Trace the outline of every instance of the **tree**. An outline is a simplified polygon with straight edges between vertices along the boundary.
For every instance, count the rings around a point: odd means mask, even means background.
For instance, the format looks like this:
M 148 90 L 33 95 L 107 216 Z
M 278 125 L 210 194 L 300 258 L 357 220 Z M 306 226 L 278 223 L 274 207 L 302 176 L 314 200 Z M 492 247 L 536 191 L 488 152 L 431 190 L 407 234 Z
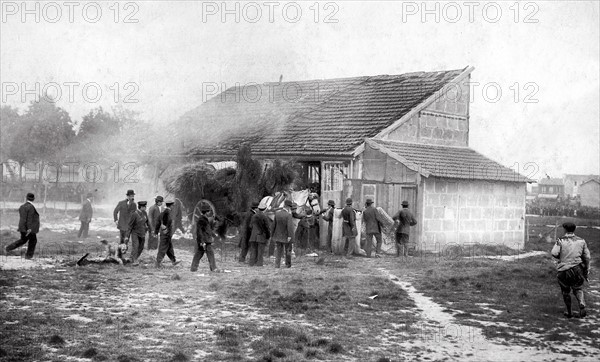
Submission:
M 121 132 L 122 126 L 121 121 L 109 113 L 104 111 L 102 107 L 91 110 L 87 115 L 83 116 L 79 131 L 77 135 L 79 139 L 86 139 L 88 142 L 90 137 L 96 136 L 105 137 L 117 135 Z
M 10 151 L 12 143 L 15 141 L 15 135 L 21 121 L 21 117 L 18 113 L 18 110 L 9 106 L 2 106 L 0 109 L 0 176 L 3 175 L 3 171 L 4 163 L 10 159 Z

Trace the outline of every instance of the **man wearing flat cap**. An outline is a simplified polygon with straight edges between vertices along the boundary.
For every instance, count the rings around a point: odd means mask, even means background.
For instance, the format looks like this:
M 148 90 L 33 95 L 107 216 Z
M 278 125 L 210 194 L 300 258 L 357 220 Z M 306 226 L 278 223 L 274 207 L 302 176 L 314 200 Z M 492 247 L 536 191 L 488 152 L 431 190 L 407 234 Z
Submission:
M 155 267 L 160 268 L 165 255 L 172 261 L 173 265 L 180 264 L 176 259 L 172 243 L 172 237 L 174 230 L 174 223 L 171 214 L 171 208 L 174 203 L 173 201 L 165 201 L 166 206 L 160 215 L 160 223 L 156 225 L 155 234 L 160 233 L 160 239 Z
M 129 225 L 129 220 L 132 213 L 138 209 L 134 201 L 135 194 L 133 190 L 128 190 L 126 194 L 126 199 L 119 202 L 113 212 L 114 221 L 117 225 L 120 232 L 120 243 L 127 243 L 127 239 L 126 236 Z
M 285 263 L 287 268 L 291 268 L 291 253 L 294 240 L 294 226 L 291 208 L 293 204 L 291 200 L 285 200 L 283 209 L 279 210 L 275 213 L 275 218 L 270 231 L 271 240 L 276 243 L 276 253 L 275 268 L 280 268 L 281 260 L 284 253 L 285 255 Z
M 367 199 L 365 203 L 366 207 L 363 213 L 363 220 L 365 224 L 366 234 L 367 238 L 365 248 L 366 253 L 369 258 L 371 257 L 372 249 L 372 243 L 374 237 L 376 241 L 376 257 L 380 257 L 381 252 L 382 240 L 382 236 L 381 232 L 382 228 L 379 213 L 375 207 L 373 207 L 373 203 L 372 199 Z
M 91 201 L 93 196 L 93 193 L 87 193 L 86 199 L 83 203 L 79 218 L 81 225 L 80 229 L 78 233 L 78 238 L 84 237 L 84 239 L 88 237 L 89 227 L 93 214 L 93 210 Z
M 328 207 L 327 209 L 323 211 L 323 220 L 327 222 L 328 224 L 328 230 L 326 244 L 326 250 L 330 252 L 332 251 L 332 244 L 333 224 L 335 208 L 335 201 L 333 200 L 329 200 L 328 203 Z
M 191 271 L 195 273 L 198 269 L 199 263 L 205 253 L 206 253 L 209 264 L 209 268 L 211 271 L 218 272 L 215 259 L 212 243 L 216 235 L 212 229 L 209 221 L 208 214 L 211 210 L 210 206 L 202 203 L 200 211 L 201 213 L 196 224 L 196 240 L 195 251 L 191 266 Z
M 249 266 L 256 266 L 263 267 L 263 259 L 264 249 L 266 244 L 270 238 L 270 226 L 268 217 L 263 213 L 266 208 L 266 205 L 262 205 L 254 202 L 252 206 L 259 209 L 255 212 L 251 219 L 251 235 L 249 240 L 250 244 L 249 254 L 250 252 Z
M 19 215 L 20 217 L 18 229 L 21 235 L 20 239 L 4 247 L 7 254 L 11 251 L 27 243 L 28 246 L 25 258 L 29 260 L 33 258 L 37 242 L 37 237 L 36 235 L 39 231 L 40 226 L 39 215 L 33 203 L 35 197 L 33 193 L 28 193 L 26 196 L 26 201 L 19 209 Z
M 558 269 L 557 277 L 561 290 L 566 308 L 565 317 L 569 318 L 573 318 L 570 293 L 572 291 L 578 301 L 579 313 L 579 317 L 582 318 L 586 316 L 586 307 L 582 288 L 585 280 L 587 280 L 589 273 L 590 257 L 590 253 L 585 240 L 579 237 L 574 234 L 576 227 L 575 223 L 567 222 L 562 225 L 565 231 L 565 236 L 558 238 L 551 252 L 552 256 L 558 260 L 557 271 Z
M 132 241 L 131 259 L 132 265 L 139 265 L 138 261 L 137 261 L 144 248 L 145 238 L 146 233 L 150 230 L 149 220 L 146 211 L 147 201 L 138 201 L 138 209 L 131 214 L 129 224 L 127 235 L 128 239 L 131 235 Z
M 341 215 L 343 219 L 342 236 L 344 240 L 344 249 L 348 257 L 352 256 L 355 251 L 355 242 L 354 238 L 357 236 L 356 221 L 356 215 L 354 210 L 352 206 L 353 202 L 352 198 L 346 198 L 346 205 L 342 211 Z
M 406 257 L 408 256 L 408 247 L 410 235 L 410 227 L 416 225 L 417 222 L 413 215 L 408 208 L 409 206 L 408 201 L 401 201 L 402 209 L 400 210 L 393 216 L 393 220 L 398 223 L 396 230 L 395 236 L 397 249 L 397 256 L 402 255 Z
M 160 223 L 161 206 L 162 206 L 164 200 L 162 196 L 156 196 L 154 204 L 149 208 L 148 212 L 148 216 L 150 228 L 149 231 L 148 250 L 153 250 L 157 249 L 158 245 L 158 234 L 155 233 L 156 226 Z

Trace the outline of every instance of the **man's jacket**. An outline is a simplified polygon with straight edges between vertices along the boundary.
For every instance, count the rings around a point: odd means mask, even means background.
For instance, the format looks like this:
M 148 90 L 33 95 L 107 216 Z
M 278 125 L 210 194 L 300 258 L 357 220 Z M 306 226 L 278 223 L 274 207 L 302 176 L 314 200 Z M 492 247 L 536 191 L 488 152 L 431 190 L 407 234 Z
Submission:
M 262 211 L 258 211 L 251 217 L 251 231 L 250 242 L 266 243 L 270 237 L 269 219 Z
M 351 205 L 347 205 L 342 211 L 341 215 L 343 219 L 343 237 L 352 237 L 357 236 L 353 233 L 356 231 L 356 215 L 354 210 Z
M 155 228 L 155 233 L 157 233 L 161 232 L 166 235 L 172 235 L 173 233 L 173 221 L 170 208 L 165 208 L 161 214 L 159 218 L 161 222 L 157 224 Z M 165 225 L 166 229 L 162 230 L 161 226 Z
M 271 227 L 271 237 L 272 241 L 277 242 L 283 243 L 294 242 L 294 227 L 293 218 L 290 212 L 286 210 L 278 210 L 275 214 L 275 218 L 273 223 Z M 289 242 L 287 238 L 291 238 Z
M 113 212 L 114 221 L 118 221 L 117 225 L 118 229 L 123 231 L 127 231 L 129 226 L 129 220 L 130 216 L 133 212 L 137 210 L 136 202 L 132 201 L 130 203 L 127 199 L 119 202 Z
M 200 215 L 196 225 L 196 233 L 197 243 L 208 244 L 212 243 L 213 239 L 214 233 L 210 225 L 209 219 L 204 215 Z
M 19 232 L 27 232 L 30 228 L 31 233 L 35 234 L 39 232 L 40 224 L 39 215 L 34 205 L 29 202 L 27 202 L 20 206 L 19 211 L 20 218 L 19 223 Z
M 369 206 L 364 210 L 363 215 L 363 221 L 365 222 L 366 234 L 372 233 L 376 234 L 381 232 L 381 224 L 379 220 L 379 213 L 375 207 Z
M 403 208 L 394 215 L 393 220 L 398 220 L 399 224 L 396 230 L 396 234 L 405 234 L 410 235 L 410 226 L 413 226 L 417 224 L 417 222 L 413 215 L 407 208 Z
M 89 199 L 86 199 L 83 203 L 79 218 L 79 220 L 83 222 L 88 223 L 91 221 L 93 214 L 93 209 L 91 203 Z
M 150 229 L 150 225 L 148 220 L 148 216 L 145 210 L 144 211 L 140 210 L 136 210 L 135 212 L 131 214 L 129 224 L 128 231 L 128 235 L 134 234 L 140 237 L 145 237 L 146 232 Z
M 560 260 L 557 266 L 557 271 L 564 271 L 569 269 L 584 262 L 587 267 L 590 259 L 590 252 L 584 239 L 577 236 L 572 233 L 567 233 L 566 235 L 558 239 L 551 252 L 552 256 Z
M 160 215 L 161 213 L 160 208 L 156 203 L 149 208 L 148 212 L 148 216 L 150 228 L 151 231 L 154 231 L 156 229 L 156 225 L 160 224 Z

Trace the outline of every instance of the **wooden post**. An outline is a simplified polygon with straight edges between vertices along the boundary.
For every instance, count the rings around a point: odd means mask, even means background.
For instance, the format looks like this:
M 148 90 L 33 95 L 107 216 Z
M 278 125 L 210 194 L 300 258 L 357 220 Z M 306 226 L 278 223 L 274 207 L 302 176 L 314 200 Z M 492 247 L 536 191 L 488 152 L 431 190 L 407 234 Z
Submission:
M 555 220 L 554 236 L 554 241 L 557 240 L 557 233 L 558 223 L 558 219 Z
M 44 184 L 44 192 L 43 209 L 43 214 L 46 215 L 46 209 L 47 191 L 47 187 L 48 185 L 46 181 Z

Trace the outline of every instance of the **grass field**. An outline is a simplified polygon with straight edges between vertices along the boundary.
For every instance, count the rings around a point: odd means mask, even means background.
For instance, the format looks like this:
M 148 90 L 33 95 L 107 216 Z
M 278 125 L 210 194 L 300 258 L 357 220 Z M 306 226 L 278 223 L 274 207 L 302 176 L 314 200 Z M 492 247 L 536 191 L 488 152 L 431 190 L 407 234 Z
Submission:
M 189 271 L 193 248 L 192 240 L 175 239 L 176 256 L 184 263 L 159 270 L 152 268 L 152 254 L 144 254 L 141 266 L 94 265 L 74 267 L 75 261 L 85 252 L 97 253 L 100 238 L 116 238 L 110 220 L 94 220 L 90 238 L 80 244 L 76 237 L 77 220 L 48 215 L 41 224 L 56 226 L 40 231 L 36 264 L 39 268 L 0 271 L 0 278 L 0 361 L 290 361 L 313 360 L 389 361 L 412 360 L 596 360 L 600 355 L 597 341 L 600 336 L 598 312 L 600 304 L 599 280 L 600 230 L 593 228 L 579 228 L 576 233 L 587 240 L 594 260 L 590 283 L 585 289 L 589 313 L 585 319 L 562 319 L 563 306 L 552 260 L 547 254 L 520 259 L 516 252 L 502 247 L 481 246 L 455 250 L 442 254 L 419 252 L 412 258 L 348 259 L 329 254 L 320 259 L 301 256 L 294 259 L 292 269 L 274 269 L 271 263 L 262 268 L 252 268 L 234 261 L 237 249 L 233 238 L 217 246 L 217 264 L 227 273 L 211 273 L 204 259 L 197 274 Z M 17 234 L 5 229 L 16 224 L 16 215 L 8 214 L 2 218 L 0 247 L 16 238 Z M 520 253 L 534 250 L 549 251 L 553 244 L 533 238 Z M 541 229 L 555 221 L 532 217 L 531 224 Z M 0 256 L 3 265 L 14 264 L 15 257 Z M 505 260 L 492 258 L 496 254 L 503 254 Z

